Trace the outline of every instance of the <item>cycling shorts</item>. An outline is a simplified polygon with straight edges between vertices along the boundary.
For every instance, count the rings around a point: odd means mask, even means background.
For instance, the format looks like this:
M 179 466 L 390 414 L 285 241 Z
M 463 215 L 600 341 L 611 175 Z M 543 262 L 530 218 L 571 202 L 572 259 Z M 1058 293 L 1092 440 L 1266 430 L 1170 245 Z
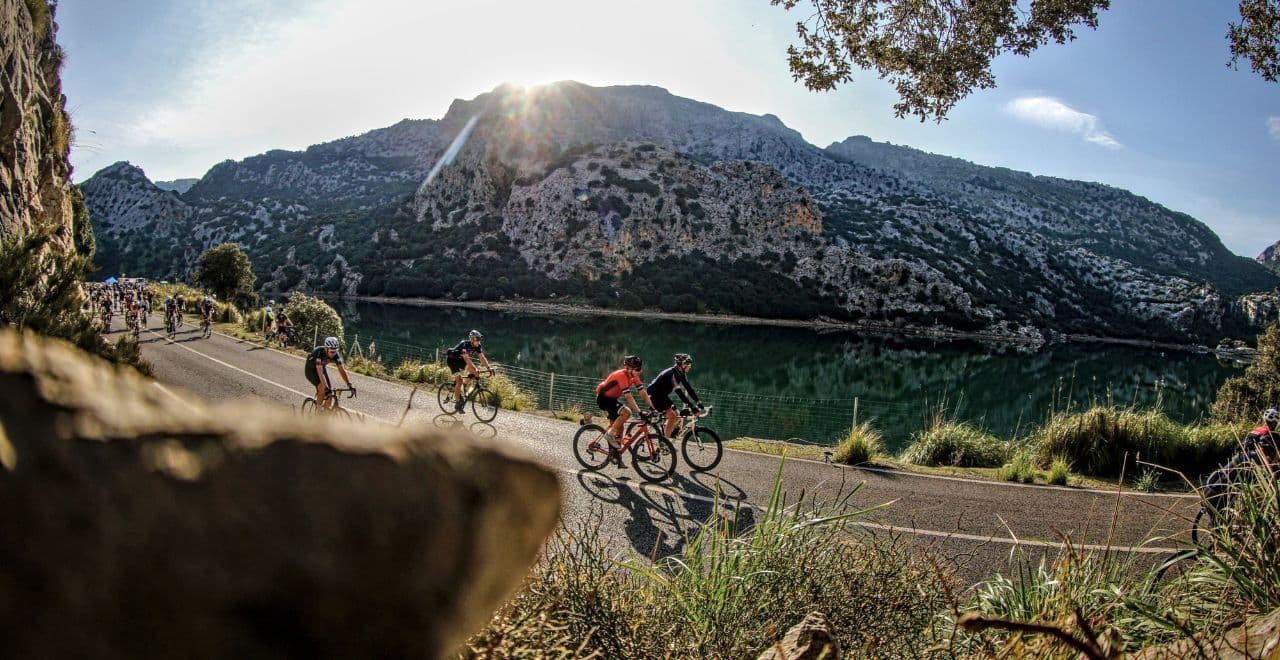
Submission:
M 467 369 L 465 360 L 461 357 L 453 358 L 455 357 L 448 357 L 446 363 L 451 371 L 451 373 L 456 375 L 463 372 Z
M 623 405 L 620 399 L 608 397 L 603 395 L 597 395 L 597 405 L 608 414 L 608 421 L 612 422 L 618 418 Z
M 650 392 L 650 399 L 652 402 L 655 410 L 659 412 L 664 412 L 673 407 L 673 403 L 669 395 L 654 395 Z
M 308 381 L 314 388 L 320 384 L 320 378 L 316 371 L 314 362 L 306 361 L 304 368 L 304 372 Z M 323 368 L 325 387 L 331 389 L 332 385 L 329 379 L 327 368 Z

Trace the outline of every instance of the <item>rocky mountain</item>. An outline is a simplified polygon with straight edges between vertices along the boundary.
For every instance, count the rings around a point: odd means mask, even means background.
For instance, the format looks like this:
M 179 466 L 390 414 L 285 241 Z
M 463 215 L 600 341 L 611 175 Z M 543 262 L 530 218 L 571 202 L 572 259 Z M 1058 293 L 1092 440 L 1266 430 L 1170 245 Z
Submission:
M 1265 250 L 1255 259 L 1261 264 L 1271 270 L 1276 272 L 1280 272 L 1280 241 L 1264 249 Z
M 112 165 L 85 184 L 106 268 L 161 276 L 188 273 L 201 249 L 221 241 L 235 240 L 248 250 L 263 285 L 275 289 L 300 287 L 352 294 L 465 298 L 585 298 L 595 304 L 805 318 L 825 317 L 855 323 L 930 326 L 1004 333 L 1054 331 L 1179 340 L 1245 333 L 1239 296 L 1274 287 L 1280 279 L 1251 261 L 1231 254 L 1203 223 L 1117 188 L 987 167 L 857 137 L 820 149 L 773 117 L 735 113 L 647 86 L 594 87 L 568 82 L 532 89 L 503 86 L 469 101 L 457 100 L 441 120 L 414 120 L 296 152 L 279 151 L 219 164 L 184 194 L 162 191 L 128 164 Z
M 186 192 L 198 182 L 199 178 L 183 178 L 170 181 L 156 181 L 154 186 L 163 190 L 182 194 Z

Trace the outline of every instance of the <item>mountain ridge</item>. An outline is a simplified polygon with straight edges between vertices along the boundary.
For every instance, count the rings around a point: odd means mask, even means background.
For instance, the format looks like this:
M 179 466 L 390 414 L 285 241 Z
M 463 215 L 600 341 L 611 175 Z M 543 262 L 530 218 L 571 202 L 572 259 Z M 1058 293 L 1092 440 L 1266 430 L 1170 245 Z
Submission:
M 731 112 L 651 86 L 592 87 L 570 81 L 528 90 L 505 84 L 469 100 L 456 99 L 441 119 L 411 120 L 293 152 L 279 150 L 217 165 L 180 198 L 190 215 L 139 184 L 127 196 L 163 223 L 166 213 L 199 243 L 189 247 L 116 231 L 101 265 L 134 267 L 145 254 L 182 253 L 168 262 L 175 276 L 190 268 L 190 251 L 224 240 L 240 241 L 253 257 L 263 284 L 355 294 L 479 298 L 575 296 L 600 304 L 770 314 L 795 318 L 823 316 L 1005 332 L 1043 330 L 1180 339 L 1244 332 L 1238 296 L 1275 287 L 1280 278 L 1229 252 L 1203 223 L 1117 188 L 989 167 L 855 136 L 819 149 L 774 116 Z M 96 200 L 108 186 L 91 186 L 86 192 L 96 225 L 134 227 L 142 216 Z M 469 124 L 474 130 L 436 179 L 423 183 L 452 140 Z M 473 275 L 474 263 L 487 263 L 493 283 Z M 802 215 L 806 231 L 792 232 L 784 220 Z

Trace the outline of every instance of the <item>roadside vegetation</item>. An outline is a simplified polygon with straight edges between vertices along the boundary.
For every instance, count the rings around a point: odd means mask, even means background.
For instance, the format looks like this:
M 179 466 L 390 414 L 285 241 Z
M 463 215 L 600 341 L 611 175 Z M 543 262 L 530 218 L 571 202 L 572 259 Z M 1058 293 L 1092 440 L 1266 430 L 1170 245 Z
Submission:
M 1237 490 L 1234 523 L 1212 529 L 1212 545 L 1189 547 L 1166 571 L 1135 554 L 1080 549 L 1064 536 L 1065 549 L 1045 560 L 1015 552 L 1005 571 L 964 590 L 953 563 L 941 559 L 930 546 L 866 532 L 855 524 L 868 512 L 850 506 L 853 491 L 830 502 L 785 502 L 779 476 L 772 498 L 764 509 L 729 508 L 720 502 L 708 518 L 674 542 L 661 539 L 651 552 L 611 543 L 601 532 L 602 512 L 597 508 L 587 520 L 560 528 L 524 586 L 459 653 L 458 657 L 660 658 L 673 657 L 739 658 L 759 655 L 809 612 L 823 612 L 846 657 L 1083 657 L 1112 658 L 1150 648 L 1156 657 L 1202 657 L 1228 629 L 1280 607 L 1280 576 L 1274 532 L 1279 496 L 1264 466 Z
M 810 611 L 827 615 L 847 657 L 922 657 L 939 634 L 933 629 L 950 625 L 939 617 L 957 583 L 935 557 L 903 540 L 870 535 L 853 525 L 863 514 L 849 507 L 850 493 L 832 502 L 784 501 L 779 477 L 772 498 L 762 510 L 716 506 L 717 512 L 678 540 L 662 540 L 650 553 L 619 547 L 602 536 L 599 508 L 589 521 L 561 528 L 523 588 L 460 653 L 461 657 L 665 658 L 670 657 L 756 658 Z

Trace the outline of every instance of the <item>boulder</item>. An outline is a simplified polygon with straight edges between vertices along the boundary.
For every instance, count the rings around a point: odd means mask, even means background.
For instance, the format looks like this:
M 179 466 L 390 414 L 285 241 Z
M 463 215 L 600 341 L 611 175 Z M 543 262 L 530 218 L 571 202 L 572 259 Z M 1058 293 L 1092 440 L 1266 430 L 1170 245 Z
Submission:
M 1203 654 L 1221 660 L 1234 660 L 1273 659 L 1280 658 L 1280 610 L 1274 610 L 1268 614 L 1250 618 L 1244 624 L 1231 629 L 1216 640 L 1202 641 L 1198 647 L 1194 640 L 1185 639 L 1168 645 L 1145 649 L 1134 656 L 1135 660 L 1161 660 L 1179 658 L 1197 657 Z
M 118 369 L 56 341 L 0 328 L 0 658 L 265 657 L 441 657 L 478 629 L 521 582 L 560 515 L 556 476 L 536 463 L 469 436 L 298 417 L 285 410 L 242 404 L 212 407 L 182 397 L 128 370 Z
M 841 653 L 838 641 L 831 631 L 823 614 L 815 612 L 809 614 L 799 623 L 792 627 L 782 639 L 759 656 L 758 660 L 839 660 Z

